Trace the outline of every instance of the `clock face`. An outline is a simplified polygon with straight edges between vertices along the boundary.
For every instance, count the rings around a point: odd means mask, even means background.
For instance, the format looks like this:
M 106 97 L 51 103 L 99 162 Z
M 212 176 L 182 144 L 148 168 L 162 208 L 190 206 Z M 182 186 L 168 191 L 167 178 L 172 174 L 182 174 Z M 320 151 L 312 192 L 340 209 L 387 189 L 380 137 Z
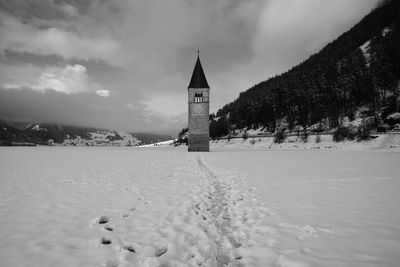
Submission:
M 204 112 L 204 105 L 202 104 L 194 104 L 193 107 L 193 114 L 203 114 Z

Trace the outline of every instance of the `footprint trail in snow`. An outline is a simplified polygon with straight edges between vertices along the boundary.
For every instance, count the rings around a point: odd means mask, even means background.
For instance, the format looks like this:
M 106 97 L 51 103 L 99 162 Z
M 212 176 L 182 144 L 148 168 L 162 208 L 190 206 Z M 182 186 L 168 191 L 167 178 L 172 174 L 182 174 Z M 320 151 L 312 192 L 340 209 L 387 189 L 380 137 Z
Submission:
M 105 266 L 208 266 L 213 267 L 232 266 L 293 266 L 284 261 L 285 257 L 281 253 L 277 253 L 278 242 L 275 235 L 278 230 L 271 221 L 274 214 L 271 210 L 259 203 L 258 198 L 254 192 L 255 188 L 248 187 L 245 181 L 226 170 L 217 170 L 208 166 L 201 154 L 195 154 L 196 156 L 192 161 L 192 169 L 188 166 L 181 175 L 186 172 L 196 176 L 199 182 L 190 188 L 186 198 L 180 200 L 178 204 L 170 208 L 169 212 L 164 216 L 159 215 L 156 222 L 136 226 L 132 231 L 150 232 L 146 234 L 112 231 L 119 226 L 113 224 L 112 230 L 105 228 L 108 232 L 109 239 L 102 239 L 102 243 L 115 250 L 114 257 L 107 262 Z M 138 217 L 132 216 L 125 219 L 132 220 L 133 225 L 140 215 Z M 107 241 L 116 240 L 112 244 Z

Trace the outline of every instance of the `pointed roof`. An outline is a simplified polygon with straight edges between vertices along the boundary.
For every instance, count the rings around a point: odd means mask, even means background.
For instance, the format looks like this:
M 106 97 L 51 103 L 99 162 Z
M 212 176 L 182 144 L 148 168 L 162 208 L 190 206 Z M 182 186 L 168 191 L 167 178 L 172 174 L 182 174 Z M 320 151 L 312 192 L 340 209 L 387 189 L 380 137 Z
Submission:
M 207 82 L 200 60 L 199 55 L 198 56 L 193 72 L 190 83 L 188 87 L 189 88 L 210 88 Z

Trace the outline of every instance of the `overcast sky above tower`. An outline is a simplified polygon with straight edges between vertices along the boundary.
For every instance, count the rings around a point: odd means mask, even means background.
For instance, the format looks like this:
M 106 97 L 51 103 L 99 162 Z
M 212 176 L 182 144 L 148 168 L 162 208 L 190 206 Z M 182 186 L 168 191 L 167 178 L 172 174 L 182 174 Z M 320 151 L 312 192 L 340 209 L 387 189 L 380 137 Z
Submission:
M 379 0 L 255 0 L 251 1 L 235 0 L 170 0 L 166 1 L 140 0 L 12 0 L 0 0 L 0 118 L 12 120 L 30 120 L 99 127 L 122 130 L 176 134 L 178 130 L 187 125 L 187 89 L 196 60 L 198 48 L 206 77 L 211 89 L 211 111 L 215 111 L 223 105 L 235 99 L 240 92 L 269 77 L 285 71 L 319 50 L 353 25 L 376 6 Z

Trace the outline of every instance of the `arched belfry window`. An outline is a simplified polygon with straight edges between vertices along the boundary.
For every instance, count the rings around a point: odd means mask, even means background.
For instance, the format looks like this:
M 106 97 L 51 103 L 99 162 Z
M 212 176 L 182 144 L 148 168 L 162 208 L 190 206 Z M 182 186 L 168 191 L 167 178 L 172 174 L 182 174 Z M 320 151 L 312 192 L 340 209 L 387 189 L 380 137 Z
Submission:
M 194 102 L 197 103 L 202 103 L 203 101 L 203 97 L 202 93 L 195 93 L 195 97 Z

